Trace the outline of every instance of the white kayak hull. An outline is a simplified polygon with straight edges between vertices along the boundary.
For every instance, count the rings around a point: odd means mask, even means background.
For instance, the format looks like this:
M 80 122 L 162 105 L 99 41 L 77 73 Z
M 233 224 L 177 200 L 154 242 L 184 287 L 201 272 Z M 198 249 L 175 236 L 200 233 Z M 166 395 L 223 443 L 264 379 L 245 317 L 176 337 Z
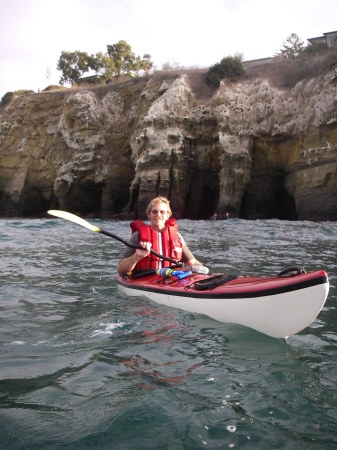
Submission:
M 160 280 L 128 281 L 119 276 L 117 280 L 121 291 L 128 296 L 143 296 L 154 302 L 186 311 L 192 313 L 203 314 L 223 323 L 233 323 L 248 327 L 275 338 L 286 338 L 301 331 L 313 322 L 321 310 L 326 300 L 329 289 L 329 283 L 326 275 L 326 280 L 322 279 L 318 283 L 301 282 L 289 285 L 277 285 L 277 278 L 275 282 L 275 288 L 268 287 L 261 276 L 264 286 L 262 290 L 257 289 L 257 278 L 252 279 L 253 289 L 249 289 L 249 279 L 243 277 L 240 286 L 240 276 L 238 281 L 232 281 L 225 286 L 201 293 L 190 288 L 186 289 L 187 280 L 181 280 L 174 289 L 157 283 Z M 182 285 L 180 290 L 177 288 Z

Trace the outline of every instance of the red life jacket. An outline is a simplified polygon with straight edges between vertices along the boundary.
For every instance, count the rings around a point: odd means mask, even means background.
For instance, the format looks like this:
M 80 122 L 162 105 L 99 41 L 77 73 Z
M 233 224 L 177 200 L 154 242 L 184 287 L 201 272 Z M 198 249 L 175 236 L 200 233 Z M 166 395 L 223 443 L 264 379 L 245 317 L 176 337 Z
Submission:
M 139 241 L 147 242 L 151 242 L 153 250 L 167 257 L 180 261 L 182 257 L 182 244 L 179 239 L 177 230 L 178 228 L 175 219 L 171 218 L 165 222 L 166 228 L 160 232 L 156 231 L 150 226 L 139 220 L 134 221 L 130 225 L 132 232 L 138 231 L 139 235 Z M 159 264 L 160 258 L 151 253 L 149 255 L 138 262 L 133 270 L 136 271 L 152 268 L 152 269 L 156 269 L 160 268 Z M 173 264 L 168 261 L 162 259 L 162 267 L 167 267 Z M 162 248 L 161 250 L 159 246 L 159 232 L 161 234 Z

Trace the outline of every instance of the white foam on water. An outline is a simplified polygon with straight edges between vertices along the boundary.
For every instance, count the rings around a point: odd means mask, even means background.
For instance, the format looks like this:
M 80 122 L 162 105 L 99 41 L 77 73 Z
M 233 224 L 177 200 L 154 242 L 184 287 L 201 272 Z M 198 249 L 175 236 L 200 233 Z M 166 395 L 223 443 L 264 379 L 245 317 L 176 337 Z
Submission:
M 24 345 L 25 343 L 25 341 L 17 340 L 15 341 L 14 341 L 10 344 L 15 345 Z
M 112 335 L 115 329 L 116 330 L 118 328 L 122 328 L 125 324 L 121 322 L 117 322 L 119 323 L 100 323 L 100 329 L 94 330 L 94 331 L 91 336 L 94 337 L 108 335 Z
M 47 340 L 40 340 L 33 344 L 33 346 L 36 346 L 48 344 L 49 341 Z

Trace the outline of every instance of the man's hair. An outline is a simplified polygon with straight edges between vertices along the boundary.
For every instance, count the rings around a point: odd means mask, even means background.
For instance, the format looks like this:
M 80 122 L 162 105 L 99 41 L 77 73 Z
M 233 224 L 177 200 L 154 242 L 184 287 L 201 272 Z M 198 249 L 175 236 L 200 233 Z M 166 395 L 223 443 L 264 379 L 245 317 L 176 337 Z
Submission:
M 150 202 L 147 208 L 146 213 L 149 216 L 153 207 L 154 206 L 159 203 L 163 203 L 167 206 L 168 216 L 169 218 L 172 214 L 172 212 L 170 206 L 170 201 L 165 197 L 160 196 L 153 198 Z

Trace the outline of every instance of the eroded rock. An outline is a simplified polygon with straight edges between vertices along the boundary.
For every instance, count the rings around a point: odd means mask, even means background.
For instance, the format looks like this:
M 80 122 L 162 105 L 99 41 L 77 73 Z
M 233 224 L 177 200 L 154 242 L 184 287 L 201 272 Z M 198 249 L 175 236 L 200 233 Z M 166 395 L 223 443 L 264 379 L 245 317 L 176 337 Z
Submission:
M 128 217 L 143 217 L 148 201 L 155 195 L 169 196 L 176 218 L 208 218 L 216 209 L 220 218 L 229 210 L 232 216 L 248 218 L 323 219 L 335 220 L 337 216 L 337 153 L 336 74 L 332 72 L 304 83 L 300 82 L 292 90 L 278 90 L 263 79 L 233 84 L 223 83 L 210 101 L 202 103 L 195 98 L 187 75 L 158 81 L 155 77 L 140 79 L 103 89 L 54 91 L 15 97 L 0 115 L 0 211 L 2 216 L 21 216 L 42 215 L 49 207 L 65 209 L 83 214 Z

